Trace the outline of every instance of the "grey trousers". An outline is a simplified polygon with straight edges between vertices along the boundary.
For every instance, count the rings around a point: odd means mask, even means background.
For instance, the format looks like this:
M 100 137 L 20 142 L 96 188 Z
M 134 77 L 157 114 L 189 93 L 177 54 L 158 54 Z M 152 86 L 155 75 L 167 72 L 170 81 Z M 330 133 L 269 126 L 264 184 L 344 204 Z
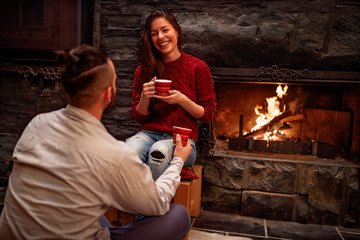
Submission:
M 191 221 L 187 211 L 185 207 L 179 204 L 171 204 L 170 209 L 165 215 L 161 216 L 155 216 L 145 217 L 140 220 L 118 227 L 114 228 L 108 221 L 104 215 L 100 220 L 100 224 L 104 227 L 108 227 L 110 231 L 111 239 L 114 240 L 180 240 L 184 238 L 190 229 Z

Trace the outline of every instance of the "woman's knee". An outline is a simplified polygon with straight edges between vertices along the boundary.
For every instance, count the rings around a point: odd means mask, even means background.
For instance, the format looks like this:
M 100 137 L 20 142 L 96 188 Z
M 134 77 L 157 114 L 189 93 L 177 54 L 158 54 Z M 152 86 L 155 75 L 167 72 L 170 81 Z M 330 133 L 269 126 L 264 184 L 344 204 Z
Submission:
M 152 172 L 154 180 L 155 180 L 167 169 L 170 164 L 173 155 L 173 151 L 174 147 L 170 140 L 163 140 L 155 143 L 151 146 L 149 154 L 148 164 Z
M 173 154 L 174 147 L 170 140 L 164 140 L 156 142 L 151 146 L 149 153 L 150 157 L 150 160 L 157 162 L 166 162 L 163 164 L 169 164 L 172 158 Z
M 191 146 L 192 148 L 191 153 L 187 160 L 185 161 L 184 166 L 184 167 L 188 167 L 194 165 L 195 162 L 197 157 L 197 153 L 196 144 L 194 140 L 192 138 L 191 140 Z

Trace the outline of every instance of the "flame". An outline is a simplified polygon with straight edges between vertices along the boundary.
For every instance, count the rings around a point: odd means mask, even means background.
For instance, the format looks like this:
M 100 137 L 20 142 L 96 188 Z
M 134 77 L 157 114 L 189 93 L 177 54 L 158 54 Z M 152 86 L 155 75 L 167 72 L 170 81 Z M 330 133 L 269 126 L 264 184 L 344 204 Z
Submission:
M 262 106 L 257 105 L 255 108 L 255 112 L 257 116 L 258 116 L 256 120 L 256 125 L 251 129 L 251 133 L 252 132 L 260 128 L 269 122 L 275 117 L 281 114 L 280 105 L 278 98 L 283 98 L 283 96 L 285 96 L 289 86 L 285 85 L 283 89 L 280 84 L 276 90 L 277 96 L 266 98 L 267 106 L 267 112 L 265 113 L 261 113 Z M 265 140 L 271 140 L 272 137 L 277 135 L 278 133 L 274 131 L 273 133 L 269 132 L 265 134 L 264 135 Z M 285 104 L 284 107 L 283 111 L 285 111 Z
M 283 90 L 280 84 L 277 88 L 276 92 L 278 97 L 281 98 L 285 95 L 286 95 L 287 89 L 288 91 L 288 87 L 289 86 L 285 85 Z

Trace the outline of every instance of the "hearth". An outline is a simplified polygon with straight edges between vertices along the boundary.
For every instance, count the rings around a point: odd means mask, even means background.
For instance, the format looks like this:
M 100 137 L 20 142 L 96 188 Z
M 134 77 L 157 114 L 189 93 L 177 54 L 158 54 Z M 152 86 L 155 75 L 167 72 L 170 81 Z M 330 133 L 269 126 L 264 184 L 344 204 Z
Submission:
M 203 178 L 202 207 L 207 210 L 234 213 L 246 216 L 309 223 L 353 226 L 360 223 L 358 207 L 360 201 L 358 176 L 360 167 L 358 163 L 360 136 L 360 74 L 351 72 L 329 72 L 305 70 L 296 71 L 273 66 L 269 68 L 251 69 L 236 69 L 212 68 L 218 105 L 214 120 L 208 125 L 200 124 L 198 163 L 204 166 Z M 266 98 L 278 101 L 277 114 L 261 127 L 251 130 L 255 125 L 260 113 L 267 113 L 269 103 Z M 287 89 L 286 96 L 278 97 L 276 91 L 280 86 L 282 90 Z M 256 107 L 262 105 L 262 109 Z

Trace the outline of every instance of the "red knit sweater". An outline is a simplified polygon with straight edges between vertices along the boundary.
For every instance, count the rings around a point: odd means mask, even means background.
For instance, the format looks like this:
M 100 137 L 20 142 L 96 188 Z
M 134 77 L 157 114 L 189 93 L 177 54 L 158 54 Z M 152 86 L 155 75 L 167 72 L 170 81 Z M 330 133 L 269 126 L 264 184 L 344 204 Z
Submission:
M 172 133 L 172 127 L 176 126 L 193 129 L 190 138 L 197 140 L 198 136 L 198 128 L 197 121 L 207 122 L 213 119 L 216 108 L 216 102 L 213 82 L 211 77 L 211 73 L 209 68 L 205 62 L 183 52 L 182 52 L 180 57 L 174 61 L 165 63 L 165 78 L 172 80 L 172 89 L 178 90 L 190 99 L 200 105 L 205 109 L 204 114 L 201 118 L 197 119 L 190 114 L 177 104 L 169 104 L 158 99 L 152 98 L 149 106 L 150 114 L 145 116 L 136 111 L 136 107 L 139 102 L 139 97 L 142 90 L 142 85 L 140 79 L 142 68 L 140 65 L 135 72 L 134 81 L 133 99 L 132 108 L 132 113 L 137 122 L 141 123 L 143 125 L 138 130 L 148 130 Z

